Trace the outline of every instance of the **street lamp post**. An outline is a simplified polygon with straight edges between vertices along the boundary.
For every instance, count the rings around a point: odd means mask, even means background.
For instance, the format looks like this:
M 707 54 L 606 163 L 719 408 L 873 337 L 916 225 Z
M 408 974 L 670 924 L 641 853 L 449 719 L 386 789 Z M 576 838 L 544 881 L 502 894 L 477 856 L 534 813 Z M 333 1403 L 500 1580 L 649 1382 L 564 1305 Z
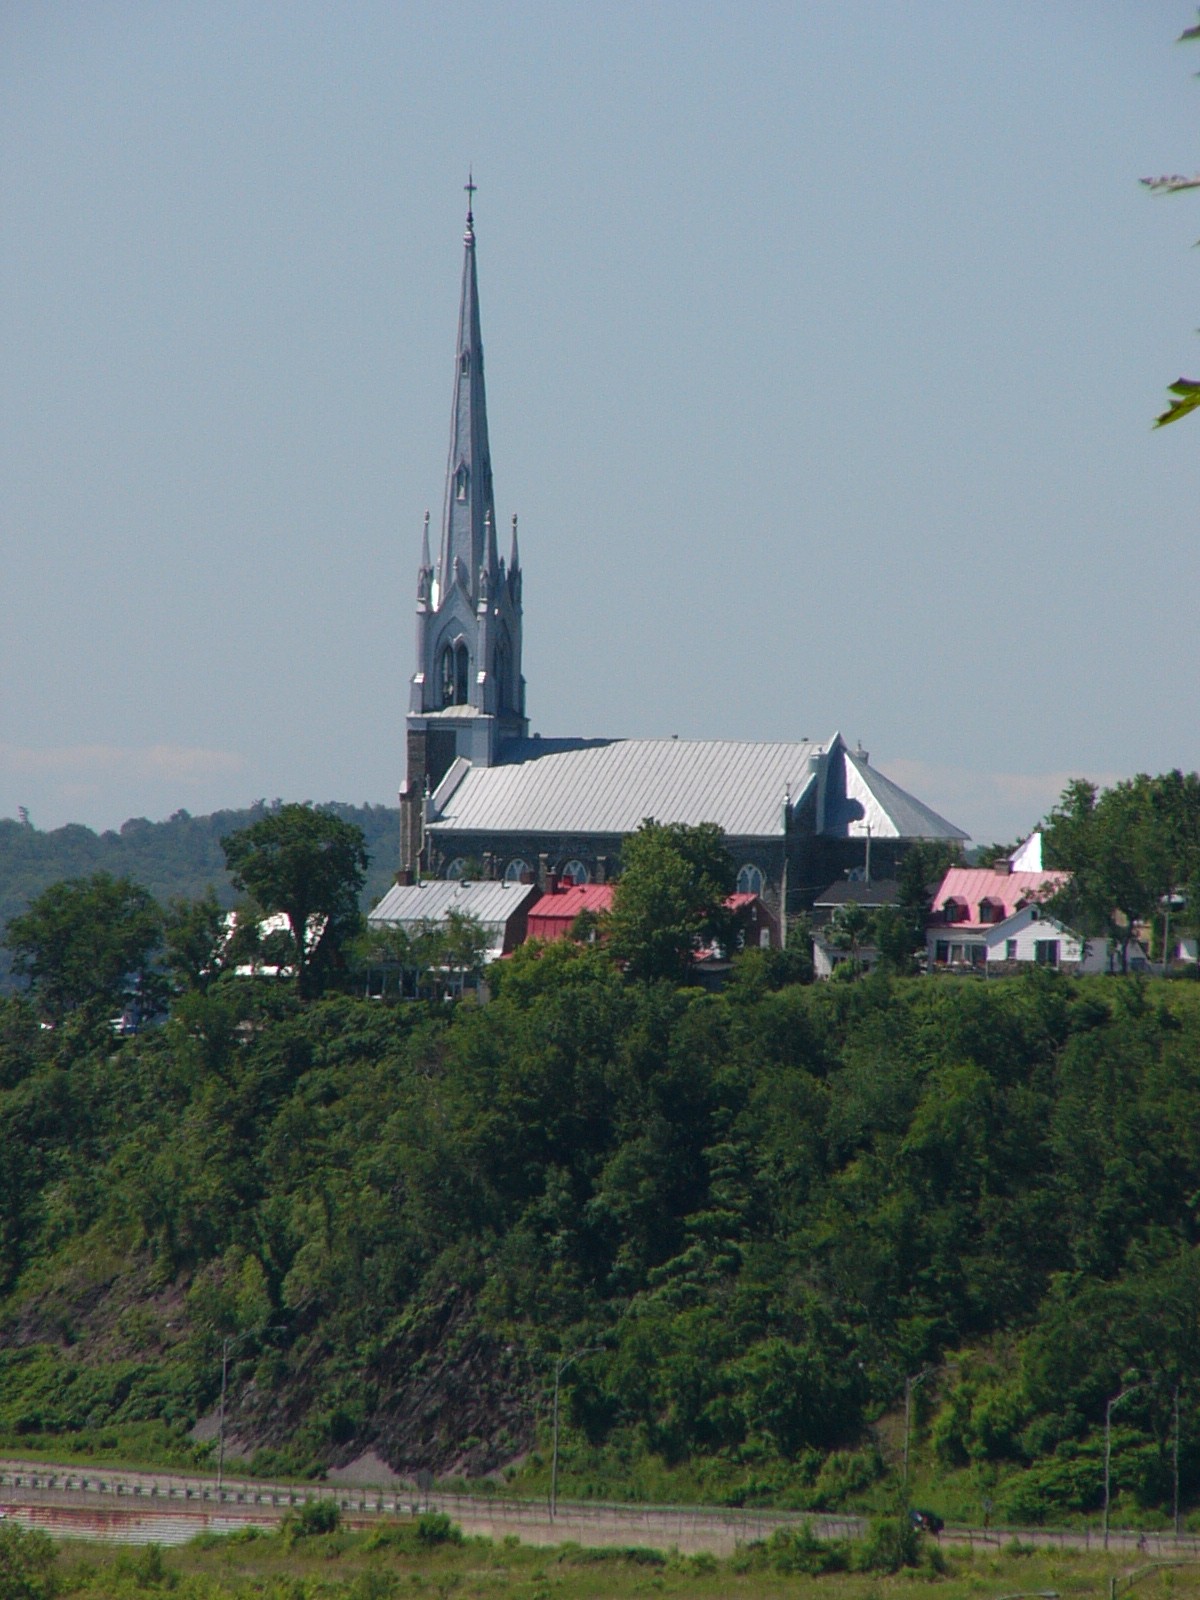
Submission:
M 1174 1539 L 1178 1541 L 1180 1529 L 1179 1490 L 1180 1407 L 1180 1384 L 1176 1382 L 1173 1393 L 1173 1521 Z
M 245 1330 L 241 1334 L 225 1336 L 222 1341 L 222 1370 L 219 1414 L 218 1441 L 217 1492 L 219 1498 L 222 1487 L 223 1479 L 224 1439 L 226 1408 L 228 1362 L 231 1351 L 244 1340 L 250 1337 L 257 1330 Z M 260 1331 L 267 1333 L 278 1330 L 269 1328 Z
M 918 1373 L 905 1377 L 905 1406 L 902 1480 L 905 1502 L 907 1503 L 909 1468 L 912 1399 L 914 1391 L 938 1369 L 932 1366 L 927 1366 Z
M 1105 1425 L 1103 1508 L 1103 1547 L 1107 1551 L 1109 1543 L 1110 1492 L 1111 1480 L 1111 1416 L 1115 1407 L 1129 1395 L 1144 1385 L 1140 1382 L 1132 1382 L 1106 1402 Z
M 566 1368 L 582 1357 L 593 1352 L 598 1346 L 580 1347 L 568 1354 L 559 1356 L 556 1361 L 553 1397 L 552 1426 L 553 1433 L 552 1466 L 549 1510 L 551 1522 L 556 1515 L 559 1450 L 559 1405 L 561 1377 Z

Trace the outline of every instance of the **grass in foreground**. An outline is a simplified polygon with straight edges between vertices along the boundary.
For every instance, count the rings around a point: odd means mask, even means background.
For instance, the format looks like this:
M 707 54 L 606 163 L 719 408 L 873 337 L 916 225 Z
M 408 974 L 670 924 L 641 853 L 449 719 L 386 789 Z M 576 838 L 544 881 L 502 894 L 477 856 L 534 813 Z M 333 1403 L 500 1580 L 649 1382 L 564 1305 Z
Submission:
M 11 1526 L 0 1529 L 0 1591 L 6 1600 L 53 1600 L 57 1596 L 91 1600 L 141 1600 L 150 1595 L 174 1595 L 179 1600 L 396 1600 L 426 1596 L 431 1600 L 634 1600 L 644 1596 L 678 1600 L 785 1600 L 812 1595 L 814 1600 L 915 1600 L 926 1591 L 942 1600 L 966 1600 L 1017 1595 L 1098 1596 L 1125 1593 L 1137 1568 L 1125 1557 L 1007 1547 L 993 1551 L 943 1551 L 927 1540 L 908 1551 L 916 1565 L 870 1570 L 871 1546 L 821 1548 L 803 1536 L 747 1547 L 726 1560 L 633 1548 L 540 1547 L 463 1537 L 442 1517 L 384 1523 L 368 1531 L 308 1530 L 301 1518 L 278 1534 L 203 1538 L 176 1551 L 52 1544 Z M 1200 1595 L 1200 1564 L 1142 1570 L 1135 1589 L 1140 1600 Z M 874 1559 L 890 1555 L 877 1527 Z M 832 1559 L 837 1571 L 813 1571 Z

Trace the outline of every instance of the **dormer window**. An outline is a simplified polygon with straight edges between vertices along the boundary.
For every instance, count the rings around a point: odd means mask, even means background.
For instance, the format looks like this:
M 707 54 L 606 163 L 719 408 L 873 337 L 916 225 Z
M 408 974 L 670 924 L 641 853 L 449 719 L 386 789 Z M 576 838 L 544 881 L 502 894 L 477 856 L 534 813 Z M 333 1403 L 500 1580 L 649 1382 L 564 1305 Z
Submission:
M 997 924 L 1004 920 L 1004 908 L 1001 903 L 986 897 L 979 905 L 979 920 L 981 924 Z
M 946 923 L 966 922 L 969 918 L 968 908 L 965 902 L 950 897 L 944 904 L 943 913 Z
M 466 502 L 468 497 L 469 473 L 466 464 L 461 464 L 458 469 L 455 479 L 455 494 L 457 502 Z

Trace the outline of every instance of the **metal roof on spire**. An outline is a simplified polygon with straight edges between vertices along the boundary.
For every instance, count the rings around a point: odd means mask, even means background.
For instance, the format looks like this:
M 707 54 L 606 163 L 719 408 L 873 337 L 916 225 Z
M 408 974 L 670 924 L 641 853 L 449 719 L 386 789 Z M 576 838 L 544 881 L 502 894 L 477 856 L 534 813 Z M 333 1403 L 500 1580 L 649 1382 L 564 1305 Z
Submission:
M 447 594 L 457 578 L 464 582 L 472 606 L 477 602 L 479 574 L 487 558 L 486 518 L 494 515 L 492 477 L 487 423 L 483 357 L 477 277 L 473 198 L 477 188 L 470 173 L 465 188 L 468 198 L 460 308 L 455 357 L 455 376 L 439 570 L 441 595 Z

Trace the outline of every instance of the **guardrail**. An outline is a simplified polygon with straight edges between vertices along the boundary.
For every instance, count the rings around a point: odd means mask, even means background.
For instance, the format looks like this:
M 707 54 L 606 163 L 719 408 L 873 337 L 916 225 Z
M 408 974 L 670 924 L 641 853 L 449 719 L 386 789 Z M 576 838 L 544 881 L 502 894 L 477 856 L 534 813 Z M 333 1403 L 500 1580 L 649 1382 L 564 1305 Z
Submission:
M 497 1494 L 470 1495 L 420 1492 L 403 1486 L 268 1483 L 241 1479 L 222 1483 L 177 1474 L 61 1468 L 0 1460 L 0 1498 L 24 1502 L 18 1519 L 49 1524 L 36 1513 L 40 1506 L 100 1522 L 103 1507 L 109 1507 L 110 1532 L 92 1532 L 91 1537 L 122 1537 L 110 1515 L 122 1511 L 122 1524 L 137 1525 L 146 1541 L 179 1542 L 201 1530 L 228 1531 L 250 1524 L 270 1526 L 309 1501 L 333 1501 L 350 1521 L 416 1515 L 425 1510 L 445 1513 L 471 1533 L 522 1534 L 529 1543 L 572 1541 L 597 1544 L 634 1544 L 728 1553 L 743 1544 L 768 1538 L 776 1529 L 808 1524 L 819 1539 L 862 1538 L 868 1519 L 859 1516 L 749 1509 L 559 1500 L 553 1517 L 546 1503 Z M 1026 1545 L 1088 1550 L 1102 1547 L 1101 1530 L 948 1526 L 941 1536 L 946 1542 L 997 1547 L 1016 1540 Z M 1200 1537 L 1110 1529 L 1109 1544 L 1114 1551 L 1136 1550 L 1160 1559 L 1200 1554 Z M 152 1524 L 165 1526 L 165 1518 L 179 1524 L 179 1537 L 164 1538 L 150 1529 Z

